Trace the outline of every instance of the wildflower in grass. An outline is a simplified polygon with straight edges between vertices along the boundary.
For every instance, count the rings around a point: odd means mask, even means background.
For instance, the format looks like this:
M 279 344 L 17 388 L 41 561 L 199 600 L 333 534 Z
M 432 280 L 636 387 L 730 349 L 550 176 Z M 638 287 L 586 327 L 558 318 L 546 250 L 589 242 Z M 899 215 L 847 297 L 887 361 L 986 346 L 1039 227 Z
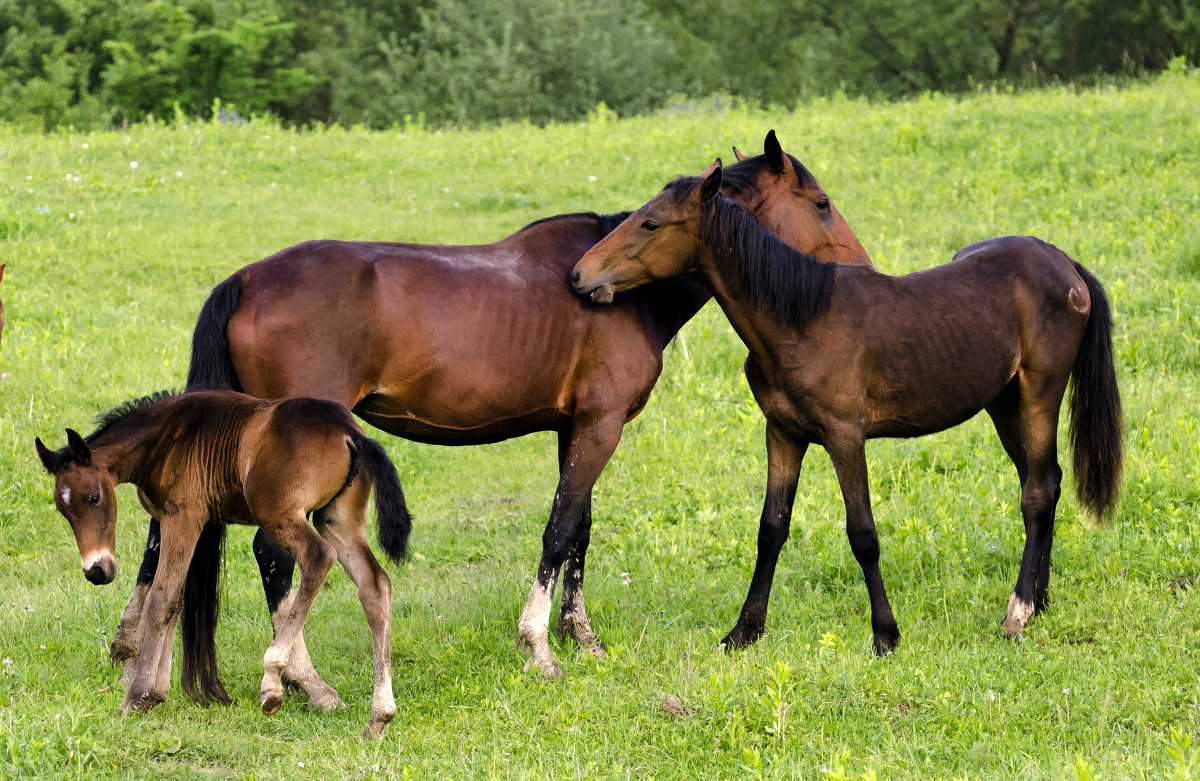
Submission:
M 631 584 L 631 579 L 628 572 L 621 572 L 620 575 L 623 584 L 627 586 Z
M 177 177 L 182 177 L 184 172 L 176 170 L 175 175 Z
M 591 175 L 587 178 L 589 182 L 595 182 L 597 181 L 597 177 L 593 175 Z
M 131 161 L 130 164 L 131 169 L 135 170 L 138 166 L 138 162 L 136 161 Z

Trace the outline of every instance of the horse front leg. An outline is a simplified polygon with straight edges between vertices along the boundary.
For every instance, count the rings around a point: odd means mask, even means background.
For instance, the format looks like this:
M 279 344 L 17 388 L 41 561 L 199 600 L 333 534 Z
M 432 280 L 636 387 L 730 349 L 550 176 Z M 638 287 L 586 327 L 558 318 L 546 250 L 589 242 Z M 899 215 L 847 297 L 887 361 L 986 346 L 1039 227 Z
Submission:
M 110 650 L 110 659 L 113 664 L 122 664 L 122 682 L 127 688 L 136 670 L 140 639 L 144 633 L 142 624 L 144 605 L 158 565 L 160 554 L 160 524 L 157 518 L 151 517 L 143 559 L 129 600 L 122 613 Z
M 291 611 L 296 594 L 291 585 L 296 561 L 263 530 L 259 528 L 254 538 L 253 549 L 259 569 L 272 627 L 273 636 L 277 636 L 284 621 Z M 293 686 L 303 691 L 309 697 L 309 707 L 315 710 L 328 711 L 344 706 L 337 691 L 322 679 L 313 666 L 302 632 L 297 633 L 286 667 L 282 673 L 282 681 L 289 687 Z
M 887 597 L 879 566 L 880 550 L 878 535 L 871 508 L 864 443 L 859 436 L 852 440 L 827 444 L 842 492 L 846 510 L 846 530 L 850 545 L 863 573 L 870 601 L 874 651 L 879 656 L 884 656 L 896 648 L 900 641 L 900 633 Z
M 126 694 L 119 708 L 119 712 L 146 711 L 166 700 L 169 687 L 169 668 L 174 626 L 183 602 L 183 588 L 190 562 L 204 522 L 200 519 L 178 516 L 164 519 L 167 527 L 160 540 L 158 565 L 146 596 L 142 618 L 143 629 L 135 670 L 128 682 Z M 162 673 L 165 668 L 168 672 L 165 678 Z
M 587 510 L 590 523 L 590 495 L 592 488 L 619 442 L 625 415 L 619 414 L 592 421 L 576 421 L 569 441 L 549 519 L 543 535 L 543 551 L 533 586 L 518 622 L 518 647 L 529 656 L 523 669 L 539 668 L 547 675 L 561 675 L 561 670 L 549 648 L 548 629 L 552 598 L 559 572 L 573 547 L 578 554 L 577 567 L 572 570 L 572 600 L 578 599 L 578 608 L 582 613 L 582 594 L 583 554 L 586 550 L 586 541 L 581 549 L 576 547 L 580 528 Z M 587 632 L 592 632 L 583 615 Z M 571 601 L 573 611 L 577 602 Z
M 593 631 L 586 611 L 583 587 L 586 553 L 590 542 L 591 518 L 591 491 L 586 497 L 574 541 L 563 564 L 561 604 L 557 630 L 560 640 L 565 641 L 569 636 L 582 648 L 601 658 L 606 658 L 606 650 Z M 561 431 L 558 437 L 560 476 L 566 468 L 570 451 L 570 435 Z
M 758 537 L 757 559 L 748 594 L 735 627 L 720 641 L 728 651 L 754 643 L 764 632 L 769 598 L 778 557 L 784 543 L 789 535 L 791 514 L 799 476 L 808 443 L 794 440 L 773 423 L 768 421 L 766 435 L 768 462 L 768 478 Z

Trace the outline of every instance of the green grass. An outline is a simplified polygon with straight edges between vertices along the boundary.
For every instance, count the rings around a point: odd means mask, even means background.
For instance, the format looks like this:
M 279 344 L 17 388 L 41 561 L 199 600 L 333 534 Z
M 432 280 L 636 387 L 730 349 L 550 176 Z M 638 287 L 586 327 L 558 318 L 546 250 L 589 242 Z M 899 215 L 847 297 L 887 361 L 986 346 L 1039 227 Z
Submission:
M 813 101 L 794 112 L 701 111 L 536 128 L 517 124 L 486 131 L 292 132 L 271 124 L 134 127 L 125 133 L 28 135 L 0 127 L 0 256 L 8 321 L 0 353 L 0 727 L 0 775 L 104 777 L 478 777 L 1185 778 L 1200 772 L 1190 737 L 1200 731 L 1200 594 L 1171 583 L 1199 572 L 1200 443 L 1200 77 L 1193 73 L 1124 88 L 926 99 L 884 105 L 848 100 Z M 514 626 L 529 586 L 556 477 L 553 437 L 546 433 L 488 447 L 436 449 L 381 436 L 397 464 L 416 518 L 413 562 L 394 569 L 393 661 L 399 715 L 380 744 L 357 738 L 370 710 L 370 638 L 350 582 L 339 572 L 331 576 L 305 631 L 316 665 L 349 706 L 322 716 L 291 697 L 273 718 L 258 713 L 257 689 L 270 632 L 245 527 L 230 531 L 219 651 L 234 706 L 200 709 L 173 687 L 169 702 L 145 716 L 116 717 L 123 690 L 105 652 L 135 574 L 147 523 L 129 488 L 123 488 L 118 580 L 109 588 L 90 587 L 31 445 L 35 434 L 59 445 L 64 425 L 86 430 L 94 415 L 130 397 L 183 384 L 194 318 L 211 286 L 242 265 L 302 239 L 327 237 L 447 242 L 488 242 L 554 212 L 632 209 L 674 175 L 697 172 L 732 143 L 754 151 L 770 127 L 823 183 L 881 269 L 898 274 L 945 262 L 961 245 L 996 234 L 1033 233 L 1055 243 L 1098 275 L 1111 295 L 1130 446 L 1123 506 L 1110 527 L 1097 529 L 1076 508 L 1069 474 L 1058 514 L 1050 608 L 1014 643 L 998 633 L 1023 540 L 1015 475 L 985 419 L 921 440 L 873 442 L 868 448 L 884 575 L 905 640 L 889 659 L 872 658 L 865 586 L 843 533 L 843 505 L 826 455 L 811 451 L 775 584 L 767 635 L 752 649 L 726 656 L 715 643 L 732 626 L 749 581 L 765 470 L 762 421 L 739 371 L 744 349 L 715 306 L 705 310 L 668 351 L 660 385 L 597 485 L 587 594 L 594 625 L 611 652 L 603 663 L 551 641 L 566 674 L 560 681 L 522 674 Z M 659 708 L 668 694 L 680 697 L 688 715 L 677 719 Z

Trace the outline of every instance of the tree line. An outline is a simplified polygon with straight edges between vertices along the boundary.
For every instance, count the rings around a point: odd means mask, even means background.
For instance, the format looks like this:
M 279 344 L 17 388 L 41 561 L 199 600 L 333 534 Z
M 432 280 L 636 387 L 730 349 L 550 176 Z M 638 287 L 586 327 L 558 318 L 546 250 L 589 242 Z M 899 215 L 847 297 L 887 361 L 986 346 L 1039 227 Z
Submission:
M 786 0 L 745 4 L 716 0 L 0 0 L 0 120 L 49 129 L 58 126 L 105 127 L 152 117 L 209 116 L 219 101 L 245 114 L 270 113 L 292 124 L 337 123 L 384 127 L 397 123 L 472 124 L 519 118 L 539 123 L 581 117 L 601 102 L 622 115 L 654 110 L 674 99 L 725 95 L 762 104 L 794 105 L 805 98 L 834 93 L 890 98 L 930 91 L 953 92 L 993 83 L 1028 85 L 1154 72 L 1180 57 L 1193 66 L 1200 64 L 1200 0 Z

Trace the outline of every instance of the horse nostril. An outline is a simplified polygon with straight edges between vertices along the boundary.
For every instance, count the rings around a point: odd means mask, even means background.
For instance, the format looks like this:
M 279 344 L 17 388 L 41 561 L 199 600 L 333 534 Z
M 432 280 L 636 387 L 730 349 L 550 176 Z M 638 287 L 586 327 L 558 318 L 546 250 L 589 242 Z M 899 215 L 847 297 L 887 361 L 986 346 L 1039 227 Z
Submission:
M 570 278 L 570 282 L 573 284 L 577 284 L 579 281 L 581 276 L 579 271 L 576 270 L 571 273 Z

